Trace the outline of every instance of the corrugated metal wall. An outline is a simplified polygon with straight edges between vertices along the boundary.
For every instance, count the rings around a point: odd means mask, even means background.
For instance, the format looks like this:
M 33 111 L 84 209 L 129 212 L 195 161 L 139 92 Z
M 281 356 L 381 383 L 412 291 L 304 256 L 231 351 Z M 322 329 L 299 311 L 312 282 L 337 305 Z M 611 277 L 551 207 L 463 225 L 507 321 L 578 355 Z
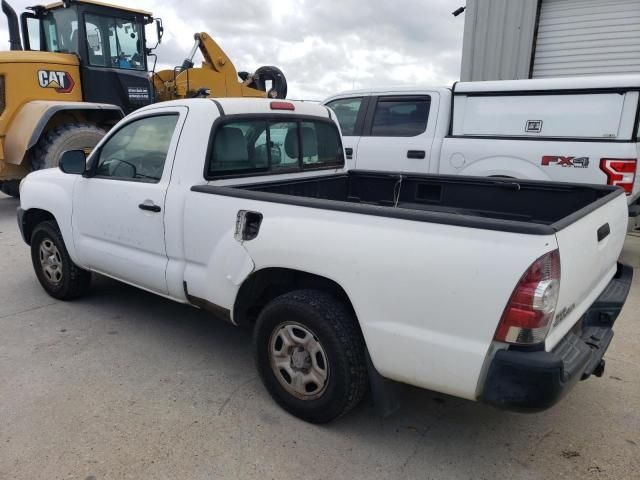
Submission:
M 529 78 L 533 41 L 539 0 L 468 0 L 465 15 L 464 41 L 461 74 L 461 80 L 468 81 L 511 79 L 520 79 Z
M 640 0 L 542 0 L 533 74 L 533 78 L 601 74 L 640 73 Z

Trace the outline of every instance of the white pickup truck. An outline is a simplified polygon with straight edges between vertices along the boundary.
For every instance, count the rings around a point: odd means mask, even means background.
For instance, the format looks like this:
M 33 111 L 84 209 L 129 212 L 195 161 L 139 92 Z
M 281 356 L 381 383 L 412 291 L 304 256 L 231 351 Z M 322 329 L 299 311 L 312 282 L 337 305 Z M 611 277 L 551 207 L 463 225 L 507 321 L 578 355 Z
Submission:
M 337 122 L 329 109 L 318 105 L 261 99 L 195 99 L 158 104 L 136 111 L 112 129 L 87 160 L 81 151 L 66 152 L 59 168 L 34 172 L 23 181 L 18 219 L 24 240 L 30 245 L 34 269 L 43 288 L 53 297 L 67 301 L 87 292 L 94 271 L 182 303 L 194 305 L 239 326 L 253 326 L 257 369 L 270 394 L 288 411 L 310 422 L 327 422 L 349 411 L 361 400 L 371 382 L 384 378 L 510 409 L 532 412 L 550 407 L 579 380 L 602 373 L 614 323 L 627 297 L 633 270 L 617 263 L 625 237 L 628 212 L 623 188 L 471 177 L 347 171 Z
M 448 88 L 403 87 L 353 91 L 336 95 L 322 102 L 334 110 L 340 122 L 350 169 L 520 178 L 564 182 L 617 185 L 625 189 L 631 216 L 640 215 L 640 191 L 638 127 L 640 116 L 640 75 L 618 75 L 620 76 L 506 81 L 460 82 Z

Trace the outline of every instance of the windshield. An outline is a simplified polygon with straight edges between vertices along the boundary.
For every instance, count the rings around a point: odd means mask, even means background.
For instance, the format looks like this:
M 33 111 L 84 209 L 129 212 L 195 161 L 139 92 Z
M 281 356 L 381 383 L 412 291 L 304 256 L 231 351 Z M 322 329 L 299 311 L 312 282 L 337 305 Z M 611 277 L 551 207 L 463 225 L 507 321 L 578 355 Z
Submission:
M 78 46 L 78 22 L 76 9 L 58 9 L 49 11 L 43 19 L 43 26 L 46 51 L 52 52 L 75 53 L 79 53 Z
M 90 65 L 115 68 L 145 70 L 145 58 L 142 32 L 143 28 L 142 24 L 134 21 L 111 17 L 86 14 L 85 19 L 85 24 Z

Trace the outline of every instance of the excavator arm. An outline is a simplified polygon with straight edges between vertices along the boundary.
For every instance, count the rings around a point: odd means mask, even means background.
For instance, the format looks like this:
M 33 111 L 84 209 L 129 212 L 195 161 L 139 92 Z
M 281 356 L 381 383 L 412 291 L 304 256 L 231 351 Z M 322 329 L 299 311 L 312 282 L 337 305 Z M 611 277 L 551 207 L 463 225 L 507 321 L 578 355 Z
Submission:
M 276 67 L 267 66 L 261 67 L 252 74 L 237 71 L 235 66 L 221 47 L 206 32 L 195 33 L 195 45 L 181 66 L 173 70 L 167 70 L 159 72 L 154 75 L 153 82 L 156 89 L 156 95 L 159 100 L 194 97 L 255 97 L 286 98 L 287 84 L 283 73 Z M 195 67 L 193 60 L 198 50 L 202 53 L 204 60 L 201 67 Z M 267 84 L 270 80 L 271 88 L 267 92 Z

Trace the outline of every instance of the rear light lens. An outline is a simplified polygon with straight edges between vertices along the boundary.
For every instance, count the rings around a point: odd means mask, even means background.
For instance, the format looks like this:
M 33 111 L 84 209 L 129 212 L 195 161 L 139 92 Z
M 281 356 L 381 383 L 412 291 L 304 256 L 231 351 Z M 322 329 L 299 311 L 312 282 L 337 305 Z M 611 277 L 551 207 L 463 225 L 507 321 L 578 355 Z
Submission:
M 560 259 L 558 249 L 546 254 L 534 262 L 520 280 L 512 294 L 503 314 L 494 338 L 496 341 L 524 345 L 531 345 L 540 343 L 544 341 L 552 323 L 558 301 L 560 282 Z
M 276 101 L 272 101 L 270 105 L 271 106 L 271 110 L 278 110 L 295 111 L 295 107 L 293 103 L 288 102 Z
M 601 159 L 600 168 L 607 176 L 607 183 L 610 185 L 622 187 L 628 196 L 632 193 L 634 184 L 637 167 L 637 159 L 616 159 L 605 158 Z

